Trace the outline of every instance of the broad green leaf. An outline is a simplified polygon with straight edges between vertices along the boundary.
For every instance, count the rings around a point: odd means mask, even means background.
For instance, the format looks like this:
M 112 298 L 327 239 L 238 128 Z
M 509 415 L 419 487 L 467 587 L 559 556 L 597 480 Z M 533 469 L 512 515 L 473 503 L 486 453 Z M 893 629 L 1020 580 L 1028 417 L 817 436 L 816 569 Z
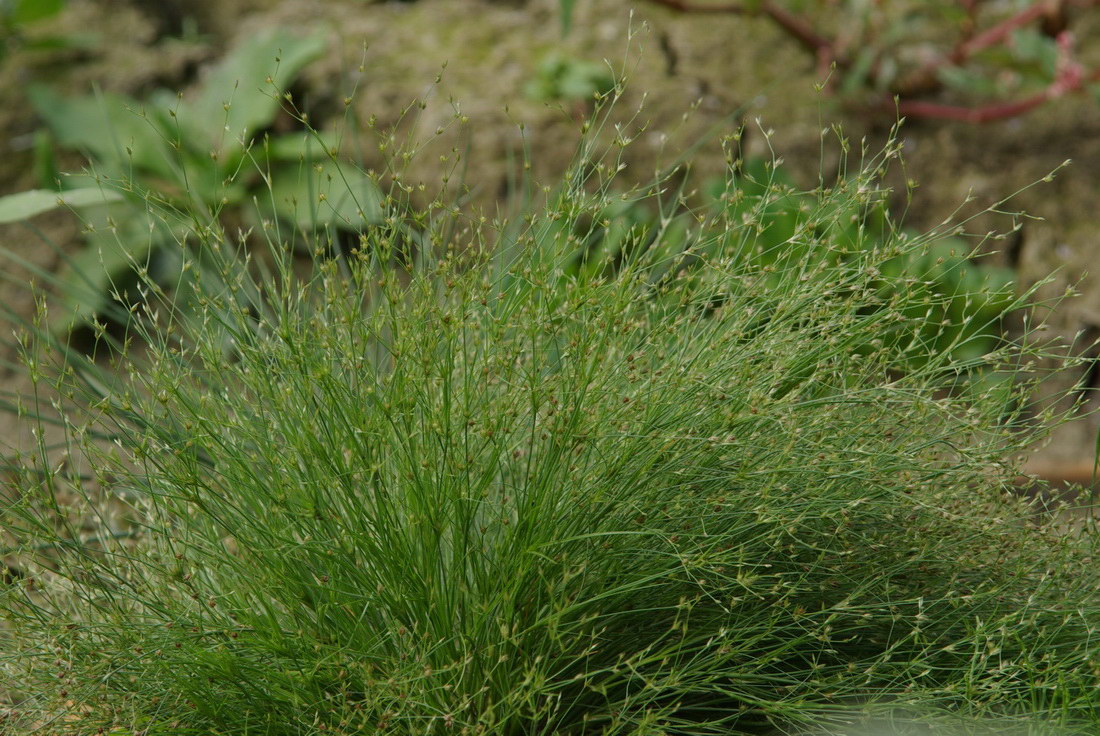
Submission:
M 202 133 L 202 140 L 223 158 L 230 158 L 242 150 L 244 141 L 271 124 L 280 108 L 280 95 L 305 65 L 322 55 L 325 49 L 325 41 L 317 35 L 299 36 L 282 30 L 252 37 L 223 60 L 204 81 L 198 96 L 181 110 L 180 115 L 191 128 Z
M 44 190 L 31 190 L 10 195 L 0 198 L 0 223 L 10 223 L 24 220 L 59 207 L 69 207 L 76 208 L 119 201 L 122 197 L 119 193 L 98 188 L 84 188 L 63 192 Z
M 320 141 L 315 138 L 313 134 L 305 131 L 273 137 L 266 143 L 265 148 L 267 154 L 272 160 L 295 163 L 305 160 L 328 159 L 328 151 L 337 147 L 338 141 L 335 132 L 328 131 L 319 133 Z
M 995 96 L 999 91 L 996 83 L 983 75 L 980 71 L 957 66 L 947 66 L 940 68 L 937 72 L 937 76 L 940 82 L 950 89 L 977 96 Z
M 331 225 L 353 229 L 381 222 L 381 194 L 376 184 L 368 177 L 350 164 L 341 164 L 328 160 L 311 166 L 286 165 L 273 169 L 270 201 L 278 217 L 304 230 Z
M 1012 35 L 1012 42 L 1008 47 L 1018 62 L 1036 64 L 1047 75 L 1052 77 L 1056 72 L 1059 55 L 1058 45 L 1056 40 L 1044 34 L 1039 29 L 1022 28 L 1015 31 Z
M 997 401 L 1004 405 L 1006 411 L 1010 409 L 1016 398 L 1016 375 L 1008 371 L 1001 371 L 985 370 L 971 373 L 967 378 L 965 389 L 968 394 L 976 399 L 980 396 L 987 395 L 991 393 L 997 397 Z
M 94 228 L 86 237 L 86 246 L 63 264 L 57 275 L 60 297 L 60 307 L 51 313 L 51 328 L 55 334 L 64 334 L 86 324 L 94 317 L 102 314 L 111 302 L 113 288 L 125 282 L 136 264 L 144 264 L 158 243 L 159 233 L 149 228 L 147 219 L 131 210 L 112 208 L 111 215 L 116 224 L 114 228 L 108 227 L 107 212 L 101 212 L 93 221 Z
M 566 64 L 557 80 L 557 86 L 558 98 L 569 100 L 590 100 L 597 94 L 606 94 L 614 88 L 614 80 L 608 68 L 604 65 L 588 62 L 576 62 Z
M 96 159 L 97 166 L 107 167 L 109 173 L 116 175 L 129 174 L 134 166 L 173 181 L 179 179 L 167 140 L 175 137 L 156 112 L 147 112 L 132 98 L 107 93 L 66 98 L 43 86 L 36 85 L 27 90 L 31 103 L 55 136 L 60 145 L 84 151 Z

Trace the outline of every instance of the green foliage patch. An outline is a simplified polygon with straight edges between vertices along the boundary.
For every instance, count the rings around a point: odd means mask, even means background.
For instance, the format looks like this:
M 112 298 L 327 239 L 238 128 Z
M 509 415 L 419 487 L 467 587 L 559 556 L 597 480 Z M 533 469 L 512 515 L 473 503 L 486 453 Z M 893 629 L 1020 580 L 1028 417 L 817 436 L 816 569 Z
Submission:
M 29 90 L 31 100 L 57 145 L 83 152 L 89 159 L 88 174 L 62 177 L 49 166 L 48 148 L 42 149 L 44 186 L 61 188 L 61 197 L 84 212 L 87 246 L 59 276 L 58 290 L 65 300 L 53 316 L 54 329 L 60 334 L 105 315 L 108 305 L 141 268 L 159 273 L 161 283 L 172 283 L 179 265 L 171 246 L 202 221 L 217 217 L 228 227 L 258 227 L 264 220 L 279 221 L 291 235 L 328 228 L 354 231 L 379 217 L 379 189 L 366 173 L 340 155 L 340 142 L 331 135 L 303 130 L 271 136 L 267 132 L 290 100 L 283 91 L 307 63 L 322 54 L 325 45 L 319 37 L 275 32 L 253 36 L 218 64 L 192 96 L 183 97 L 161 90 L 144 101 L 107 93 L 65 98 L 40 85 Z M 102 186 L 111 181 L 115 200 L 124 193 L 124 201 L 107 208 L 93 198 L 86 207 L 65 192 Z M 24 194 L 0 200 L 6 211 L 16 212 Z M 26 208 L 24 217 L 35 215 L 38 209 Z

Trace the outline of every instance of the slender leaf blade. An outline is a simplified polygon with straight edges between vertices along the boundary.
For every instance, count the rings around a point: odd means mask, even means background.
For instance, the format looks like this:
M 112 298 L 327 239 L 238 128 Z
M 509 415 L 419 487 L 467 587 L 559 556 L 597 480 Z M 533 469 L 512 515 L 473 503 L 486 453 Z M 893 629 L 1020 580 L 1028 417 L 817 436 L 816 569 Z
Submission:
M 9 223 L 22 221 L 59 207 L 68 207 L 75 208 L 116 202 L 122 199 L 119 193 L 97 188 L 83 188 L 64 192 L 45 190 L 31 190 L 10 195 L 0 198 L 0 223 Z

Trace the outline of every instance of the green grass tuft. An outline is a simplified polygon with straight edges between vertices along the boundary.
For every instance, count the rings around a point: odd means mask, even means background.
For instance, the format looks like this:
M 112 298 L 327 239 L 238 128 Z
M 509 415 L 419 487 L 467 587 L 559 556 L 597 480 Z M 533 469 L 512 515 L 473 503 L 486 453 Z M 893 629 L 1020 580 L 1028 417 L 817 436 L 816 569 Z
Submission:
M 8 722 L 63 731 L 162 734 L 730 734 L 818 728 L 897 712 L 919 719 L 958 717 L 1088 727 L 1100 724 L 1093 535 L 1054 536 L 1026 521 L 1028 510 L 1007 493 L 1017 456 L 1061 417 L 1025 409 L 1043 379 L 1034 362 L 1054 349 L 1024 338 L 978 356 L 951 349 L 911 358 L 937 340 L 915 318 L 960 297 L 919 288 L 917 276 L 883 290 L 882 268 L 930 251 L 938 236 L 908 237 L 887 226 L 880 240 L 853 248 L 828 236 L 883 208 L 877 180 L 893 149 L 853 181 L 805 194 L 805 225 L 793 228 L 792 252 L 814 239 L 813 258 L 753 258 L 765 205 L 701 214 L 687 230 L 621 233 L 616 252 L 599 261 L 584 248 L 612 203 L 647 197 L 611 189 L 621 148 L 588 142 L 566 180 L 539 205 L 511 223 L 469 216 L 438 199 L 415 210 L 398 178 L 378 225 L 365 226 L 352 248 L 326 242 L 308 275 L 270 229 L 267 249 L 249 252 L 212 222 L 187 234 L 175 294 L 150 279 L 121 340 L 100 331 L 101 358 L 81 358 L 38 329 L 23 332 L 24 359 L 41 384 L 38 423 L 60 422 L 65 439 L 18 459 L 0 517 L 19 571 L 0 591 L 0 683 L 13 700 Z M 1016 380 L 975 391 L 972 378 L 982 368 Z M 661 212 L 691 212 L 686 200 L 664 201 Z M 975 334 L 943 320 L 946 334 Z

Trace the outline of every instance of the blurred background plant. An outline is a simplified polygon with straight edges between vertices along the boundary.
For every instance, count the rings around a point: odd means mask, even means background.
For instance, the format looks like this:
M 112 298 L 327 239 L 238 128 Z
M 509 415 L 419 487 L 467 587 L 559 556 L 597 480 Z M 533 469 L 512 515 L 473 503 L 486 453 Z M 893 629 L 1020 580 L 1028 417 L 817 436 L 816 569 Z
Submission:
M 538 66 L 535 76 L 525 87 L 525 92 L 534 99 L 542 101 L 564 101 L 589 103 L 595 99 L 610 92 L 615 84 L 613 73 L 607 64 L 601 64 L 568 57 L 552 56 L 546 59 Z
M 1095 92 L 1100 70 L 1087 67 L 1077 58 L 1072 24 L 1077 15 L 1097 7 L 1095 0 L 1021 0 L 1005 2 L 962 0 L 903 2 L 867 2 L 863 0 L 749 0 L 742 2 L 710 2 L 706 0 L 648 0 L 679 13 L 765 17 L 813 57 L 823 86 L 849 104 L 866 112 L 916 118 L 950 119 L 978 123 L 1019 116 L 1065 94 Z M 570 27 L 574 1 L 561 1 L 564 28 Z
M 50 50 L 64 47 L 76 43 L 79 39 L 71 36 L 35 35 L 28 35 L 28 31 L 34 28 L 37 23 L 55 17 L 65 7 L 65 0 L 4 0 L 0 5 L 0 63 L 13 45 L 28 49 Z
M 57 202 L 82 209 L 86 248 L 69 259 L 56 278 L 62 302 L 53 314 L 55 329 L 62 332 L 85 325 L 134 284 L 138 269 L 151 271 L 161 283 L 172 283 L 181 265 L 177 250 L 165 247 L 195 223 L 196 216 L 214 217 L 231 230 L 246 230 L 277 220 L 292 239 L 302 232 L 328 228 L 354 230 L 379 218 L 378 187 L 363 170 L 341 157 L 340 141 L 328 133 L 309 133 L 282 109 L 293 100 L 288 89 L 303 66 L 323 53 L 326 44 L 318 37 L 273 31 L 252 38 L 220 62 L 192 95 L 184 96 L 160 90 L 141 101 L 123 95 L 100 93 L 64 97 L 41 85 L 30 88 L 30 99 L 50 134 L 37 145 L 37 167 L 42 185 L 60 192 Z M 54 168 L 51 143 L 83 153 L 88 159 L 86 174 L 63 175 Z M 121 201 L 106 207 L 103 197 L 65 198 L 65 192 L 83 191 L 110 183 L 110 198 Z M 0 203 L 12 211 L 22 200 L 15 194 Z M 25 218 L 38 213 L 36 208 L 27 208 Z M 162 214 L 150 218 L 151 208 Z

